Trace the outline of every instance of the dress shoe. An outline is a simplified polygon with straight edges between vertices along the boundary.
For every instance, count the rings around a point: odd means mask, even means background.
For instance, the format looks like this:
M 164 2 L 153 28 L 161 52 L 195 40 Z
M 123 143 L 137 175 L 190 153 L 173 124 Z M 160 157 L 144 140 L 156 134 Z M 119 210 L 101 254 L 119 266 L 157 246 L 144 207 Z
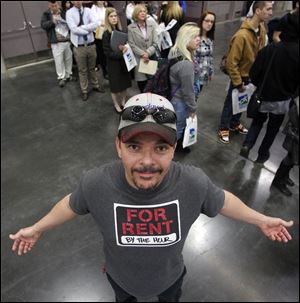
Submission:
M 88 94 L 86 93 L 82 93 L 82 101 L 87 101 L 88 97 Z
M 183 148 L 182 144 L 182 140 L 178 140 L 177 143 L 176 147 L 175 152 L 185 154 L 187 154 L 191 152 L 191 148 L 189 147 L 187 147 Z
M 259 164 L 263 164 L 264 163 L 269 159 L 270 155 L 269 151 L 268 154 L 263 156 L 259 155 L 258 156 L 255 162 Z
M 64 87 L 66 82 L 66 80 L 62 79 L 60 79 L 58 84 L 60 88 L 61 87 Z
M 98 92 L 101 93 L 105 93 L 105 90 L 101 87 L 94 87 L 93 90 Z
M 181 147 L 177 148 L 177 146 L 175 150 L 176 153 L 187 154 L 191 152 L 191 149 L 188 147 L 183 148 Z
M 74 78 L 71 74 L 67 79 L 66 77 L 66 82 L 76 81 L 77 79 L 75 81 L 75 76 Z
M 123 110 L 122 108 L 118 106 L 114 106 L 115 110 L 118 114 L 121 114 Z
M 279 181 L 275 178 L 272 183 L 272 187 L 273 186 L 280 190 L 283 194 L 287 196 L 291 196 L 292 194 L 292 192 L 287 188 L 286 184 L 283 183 Z
M 243 145 L 240 151 L 240 155 L 245 158 L 248 159 L 249 154 L 250 150 L 250 149 L 249 147 L 245 145 L 244 147 Z
M 295 185 L 294 181 L 292 180 L 288 177 L 286 180 L 286 185 L 291 186 L 291 187 Z

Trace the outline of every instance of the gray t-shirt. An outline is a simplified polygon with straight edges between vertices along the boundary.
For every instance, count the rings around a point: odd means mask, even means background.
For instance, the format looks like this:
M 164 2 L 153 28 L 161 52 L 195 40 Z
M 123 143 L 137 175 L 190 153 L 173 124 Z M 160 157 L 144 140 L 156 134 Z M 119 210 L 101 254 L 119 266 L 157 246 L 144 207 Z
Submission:
M 138 190 L 129 185 L 126 179 L 123 166 L 120 160 L 89 171 L 83 176 L 77 189 L 71 194 L 70 205 L 74 212 L 80 215 L 90 213 L 98 225 L 103 236 L 106 265 L 107 271 L 117 284 L 130 294 L 137 297 L 145 297 L 158 295 L 171 286 L 180 276 L 183 272 L 184 266 L 182 254 L 183 246 L 191 226 L 202 212 L 211 218 L 218 214 L 224 203 L 224 191 L 213 184 L 200 168 L 180 164 L 176 162 L 172 162 L 169 172 L 159 186 L 150 190 Z

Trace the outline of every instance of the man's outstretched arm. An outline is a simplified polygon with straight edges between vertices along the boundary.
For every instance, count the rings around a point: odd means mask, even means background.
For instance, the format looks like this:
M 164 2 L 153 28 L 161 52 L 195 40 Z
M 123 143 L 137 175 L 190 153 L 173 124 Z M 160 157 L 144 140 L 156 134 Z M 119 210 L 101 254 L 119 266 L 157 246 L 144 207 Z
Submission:
M 291 227 L 293 225 L 293 221 L 288 222 L 281 219 L 268 216 L 262 214 L 252 209 L 246 205 L 237 197 L 229 192 L 225 191 L 225 198 L 224 205 L 220 212 L 220 214 L 228 217 L 246 222 L 258 226 L 265 235 L 272 241 L 287 242 L 292 239 L 292 238 L 287 229 L 287 227 Z
M 36 223 L 32 226 L 20 229 L 16 234 L 9 234 L 10 239 L 14 240 L 12 248 L 13 251 L 18 251 L 18 255 L 26 254 L 27 252 L 31 250 L 41 236 L 43 232 L 53 228 L 66 222 L 76 217 L 76 213 L 72 211 L 69 205 L 69 201 L 70 195 L 67 195 L 55 205 L 49 213 Z

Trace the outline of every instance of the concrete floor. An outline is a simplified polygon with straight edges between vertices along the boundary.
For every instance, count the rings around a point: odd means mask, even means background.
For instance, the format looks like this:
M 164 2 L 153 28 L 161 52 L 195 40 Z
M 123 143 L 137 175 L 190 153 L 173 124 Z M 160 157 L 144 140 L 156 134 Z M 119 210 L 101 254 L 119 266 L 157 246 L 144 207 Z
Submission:
M 88 102 L 82 102 L 79 95 L 79 83 L 73 82 L 62 88 L 57 87 L 53 61 L 9 71 L 9 77 L 1 81 L 2 93 L 1 110 L 1 169 L 2 173 L 1 190 L 1 290 L 1 302 L 111 302 L 115 300 L 112 290 L 101 269 L 103 262 L 102 239 L 90 215 L 80 217 L 45 234 L 32 252 L 27 255 L 20 257 L 13 253 L 8 235 L 22 227 L 29 226 L 48 212 L 60 198 L 74 190 L 81 174 L 89 169 L 115 159 L 114 139 L 119 118 L 113 108 L 107 83 L 105 95 L 91 92 Z M 217 24 L 215 48 L 216 74 L 213 81 L 200 95 L 198 115 L 199 121 L 198 143 L 189 155 L 177 155 L 175 160 L 201 167 L 215 183 L 239 196 L 246 204 L 266 214 L 294 220 L 295 224 L 290 231 L 294 240 L 287 244 L 274 243 L 265 238 L 257 228 L 220 216 L 213 219 L 201 216 L 192 227 L 184 249 L 184 256 L 188 272 L 183 283 L 183 302 L 227 302 L 231 301 L 256 302 L 262 301 L 299 302 L 299 188 L 298 167 L 294 167 L 291 176 L 297 185 L 292 188 L 293 196 L 288 198 L 270 187 L 275 172 L 286 151 L 281 147 L 283 135 L 279 134 L 272 148 L 270 160 L 261 168 L 253 162 L 257 154 L 257 148 L 251 151 L 249 161 L 240 157 L 239 152 L 243 139 L 243 135 L 233 135 L 229 146 L 218 142 L 216 132 L 225 96 L 227 77 L 219 71 L 218 65 L 227 48 L 228 40 L 240 22 Z M 243 115 L 244 121 L 248 127 L 251 122 Z M 138 93 L 135 87 L 130 90 L 131 95 Z M 154 301 L 156 298 L 148 298 L 143 301 Z

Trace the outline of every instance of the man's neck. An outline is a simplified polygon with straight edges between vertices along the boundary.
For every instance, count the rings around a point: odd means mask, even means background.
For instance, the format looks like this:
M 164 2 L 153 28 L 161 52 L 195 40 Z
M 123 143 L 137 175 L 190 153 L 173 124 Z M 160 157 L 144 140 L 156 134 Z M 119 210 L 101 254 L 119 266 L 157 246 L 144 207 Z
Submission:
M 250 22 L 254 29 L 256 30 L 258 29 L 261 22 L 261 21 L 258 17 L 254 15 L 251 19 Z
M 60 14 L 60 11 L 59 10 L 55 11 L 50 10 L 51 14 L 56 15 Z

